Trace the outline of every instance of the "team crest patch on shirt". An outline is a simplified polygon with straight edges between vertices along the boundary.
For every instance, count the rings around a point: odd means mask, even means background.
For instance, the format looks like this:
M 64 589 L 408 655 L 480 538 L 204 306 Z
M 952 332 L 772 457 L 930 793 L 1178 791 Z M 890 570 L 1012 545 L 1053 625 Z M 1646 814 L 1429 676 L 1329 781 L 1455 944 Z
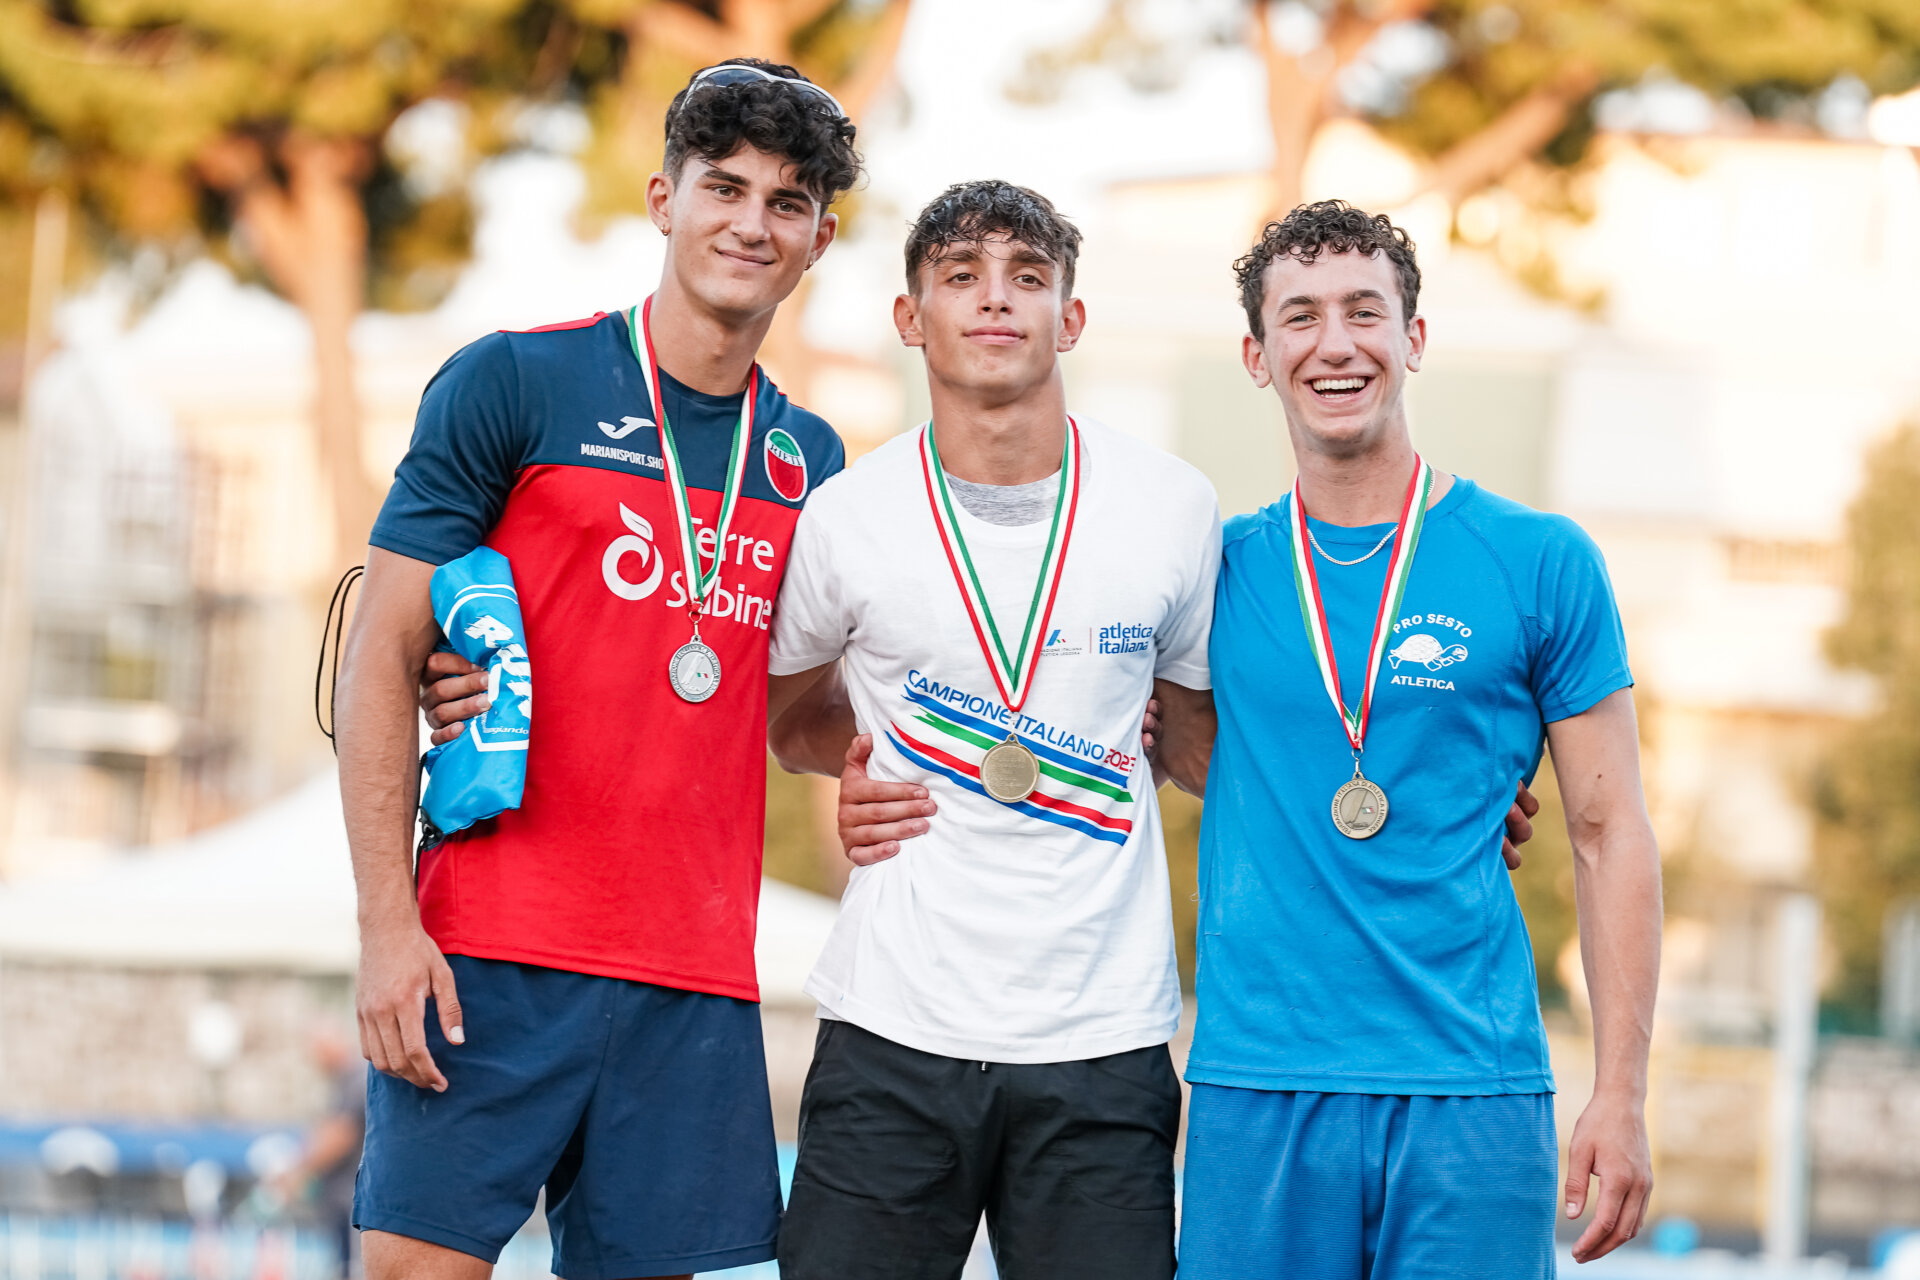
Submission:
M 789 501 L 797 502 L 803 499 L 807 490 L 807 465 L 803 451 L 793 437 L 782 429 L 774 428 L 765 437 L 763 453 L 766 475 L 774 491 L 781 497 Z

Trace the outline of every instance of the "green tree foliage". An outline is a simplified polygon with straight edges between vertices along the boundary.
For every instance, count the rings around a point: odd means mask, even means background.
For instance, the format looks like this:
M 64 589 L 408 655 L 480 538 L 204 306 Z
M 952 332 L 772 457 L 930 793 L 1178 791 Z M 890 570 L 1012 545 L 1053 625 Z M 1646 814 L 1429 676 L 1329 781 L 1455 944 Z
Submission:
M 1522 866 L 1511 874 L 1513 888 L 1524 917 L 1532 947 L 1542 1004 L 1548 1007 L 1564 1007 L 1568 995 L 1558 969 L 1559 956 L 1577 933 L 1572 846 L 1568 837 L 1564 808 L 1550 761 L 1543 761 L 1531 788 L 1541 806 L 1533 821 L 1534 836 L 1522 849 Z
M 839 848 L 823 848 L 821 817 L 816 808 L 820 779 L 787 773 L 770 756 L 767 762 L 766 821 L 763 848 L 763 870 L 767 876 L 818 893 L 837 897 L 845 884 L 848 866 Z
M 1816 883 L 1828 917 L 1828 934 L 1839 951 L 1840 971 L 1826 998 L 1851 1023 L 1870 1023 L 1877 1014 L 1882 928 L 1886 910 L 1903 896 L 1920 894 L 1920 424 L 1906 424 L 1867 456 L 1864 486 L 1847 514 L 1851 562 L 1846 612 L 1827 637 L 1828 655 L 1836 664 L 1870 673 L 1879 685 L 1879 706 L 1872 716 L 1840 737 L 1815 775 Z
M 1434 185 L 1456 200 L 1530 158 L 1563 165 L 1581 160 L 1592 132 L 1591 104 L 1599 92 L 1636 85 L 1649 75 L 1667 75 L 1716 99 L 1739 99 L 1753 115 L 1811 122 L 1812 100 L 1840 76 L 1854 76 L 1874 92 L 1899 92 L 1920 81 L 1920 7 L 1901 0 L 1443 0 L 1417 6 L 1420 20 L 1445 37 L 1445 64 L 1399 99 L 1391 96 L 1370 108 L 1389 135 L 1436 161 Z
M 646 178 L 657 168 L 664 142 L 662 122 L 667 105 L 696 69 L 733 57 L 752 56 L 793 65 L 835 94 L 857 122 L 890 71 L 909 7 L 908 0 L 569 0 L 569 12 L 582 25 L 579 59 L 593 87 L 587 97 L 595 133 L 585 158 L 590 182 L 590 215 L 642 212 Z M 595 75 L 609 62 L 616 74 Z
M 459 102 L 469 123 L 469 159 L 508 146 L 513 113 L 528 100 L 567 97 L 586 102 L 595 130 L 586 155 L 593 213 L 636 212 L 660 152 L 664 105 L 697 66 L 746 53 L 800 64 L 858 112 L 889 72 L 909 0 L 222 0 L 0 0 L 0 202 L 24 204 L 35 191 L 57 186 L 76 199 L 97 239 L 113 247 L 162 246 L 180 258 L 211 251 L 258 275 L 305 313 L 313 329 L 316 372 L 315 426 L 332 496 L 340 559 L 356 555 L 378 496 L 362 457 L 348 330 L 364 306 L 411 307 L 434 302 L 465 257 L 471 224 L 463 182 L 421 184 L 385 146 L 396 119 L 430 98 Z
M 1160 789 L 1158 797 L 1161 808 L 1179 972 L 1184 989 L 1192 992 L 1196 976 L 1198 901 L 1198 845 L 1203 807 L 1201 801 L 1168 784 Z
M 1276 5 L 1259 0 L 1225 30 L 1225 38 L 1248 42 L 1268 68 L 1268 115 L 1274 142 L 1274 204 L 1283 211 L 1299 199 L 1301 167 L 1319 124 L 1338 111 L 1358 112 L 1432 164 L 1429 185 L 1456 202 L 1532 160 L 1565 166 L 1582 159 L 1591 136 L 1593 99 L 1605 90 L 1636 85 L 1649 75 L 1668 75 L 1719 99 L 1738 98 L 1754 115 L 1811 119 L 1811 99 L 1843 74 L 1855 77 L 1876 93 L 1904 90 L 1920 80 L 1920 7 L 1909 0 L 1294 0 Z M 1120 64 L 1143 87 L 1163 87 L 1179 78 L 1166 72 L 1166 41 L 1148 34 L 1137 0 L 1114 0 L 1088 35 L 1063 47 L 1036 52 L 1015 87 L 1020 97 L 1046 96 L 1079 64 Z M 1381 37 L 1395 34 L 1403 57 L 1382 58 Z
M 315 425 L 331 495 L 340 557 L 356 556 L 378 497 L 363 462 L 348 333 L 372 286 L 387 305 L 427 302 L 465 252 L 469 221 L 458 185 L 423 189 L 398 170 L 382 142 L 401 113 L 431 97 L 463 99 L 481 122 L 530 83 L 555 14 L 526 0 L 0 0 L 0 191 L 18 201 L 22 193 L 57 187 L 73 198 L 98 240 L 113 246 L 158 245 L 182 257 L 212 250 L 251 270 L 303 311 L 312 327 L 316 370 Z

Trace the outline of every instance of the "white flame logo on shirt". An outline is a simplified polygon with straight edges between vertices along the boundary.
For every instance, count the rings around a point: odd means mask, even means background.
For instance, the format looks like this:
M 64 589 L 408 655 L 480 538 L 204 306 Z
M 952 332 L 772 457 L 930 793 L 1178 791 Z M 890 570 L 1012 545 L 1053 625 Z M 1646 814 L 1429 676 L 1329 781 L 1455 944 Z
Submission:
M 653 543 L 653 529 L 645 518 L 633 512 L 623 504 L 619 504 L 620 517 L 631 533 L 615 538 L 604 551 L 602 562 L 603 578 L 608 589 L 618 597 L 632 601 L 645 599 L 658 589 L 664 573 L 664 560 Z M 629 553 L 638 555 L 645 577 L 637 582 L 625 578 L 620 571 L 621 559 Z

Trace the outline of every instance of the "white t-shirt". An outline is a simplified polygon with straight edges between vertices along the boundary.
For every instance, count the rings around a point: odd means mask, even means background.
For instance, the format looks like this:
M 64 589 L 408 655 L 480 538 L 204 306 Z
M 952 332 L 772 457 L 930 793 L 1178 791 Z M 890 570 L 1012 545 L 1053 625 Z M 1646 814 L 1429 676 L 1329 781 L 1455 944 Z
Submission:
M 805 988 L 822 1010 L 913 1049 L 971 1060 L 1024 1063 L 1087 1059 L 1167 1041 L 1181 1013 L 1160 817 L 1149 765 L 1141 756 L 1140 724 L 1156 675 L 1197 690 L 1210 687 L 1207 647 L 1221 538 L 1217 501 L 1210 485 L 1193 467 L 1097 424 L 1082 422 L 1081 500 L 1032 692 L 1017 716 L 1004 708 L 943 551 L 925 489 L 916 430 L 888 442 L 815 490 L 798 521 L 773 624 L 771 672 L 793 674 L 840 659 L 860 731 L 874 735 L 871 777 L 924 784 L 940 806 L 927 834 L 904 842 L 896 857 L 853 871 L 837 923 Z M 961 510 L 956 515 L 1002 633 L 1015 648 L 1040 565 L 1049 522 L 1012 528 L 990 525 Z M 976 781 L 981 757 L 1011 730 L 1038 755 L 1044 772 L 1035 798 L 1012 807 L 989 798 Z

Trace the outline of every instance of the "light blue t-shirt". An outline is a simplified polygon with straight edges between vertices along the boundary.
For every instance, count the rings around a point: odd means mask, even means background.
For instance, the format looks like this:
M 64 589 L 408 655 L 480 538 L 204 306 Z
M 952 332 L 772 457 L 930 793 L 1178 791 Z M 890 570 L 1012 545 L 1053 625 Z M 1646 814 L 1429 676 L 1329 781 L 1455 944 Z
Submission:
M 1386 826 L 1367 841 L 1343 837 L 1330 822 L 1332 795 L 1353 775 L 1353 756 L 1309 650 L 1290 563 L 1288 502 L 1227 522 L 1209 654 L 1220 724 L 1208 780 L 1201 838 L 1198 1022 L 1187 1075 L 1194 1082 L 1278 1090 L 1443 1095 L 1534 1093 L 1553 1089 L 1529 940 L 1501 854 L 1504 819 L 1518 782 L 1538 767 L 1546 723 L 1577 715 L 1631 682 L 1620 619 L 1600 551 L 1572 520 L 1531 510 L 1459 478 L 1429 514 L 1378 679 L 1362 768 L 1390 797 Z M 1316 561 L 1345 698 L 1356 706 L 1390 553 L 1386 549 L 1357 566 Z M 1343 528 L 1312 520 L 1310 529 L 1330 554 L 1347 561 L 1372 547 L 1391 525 Z

